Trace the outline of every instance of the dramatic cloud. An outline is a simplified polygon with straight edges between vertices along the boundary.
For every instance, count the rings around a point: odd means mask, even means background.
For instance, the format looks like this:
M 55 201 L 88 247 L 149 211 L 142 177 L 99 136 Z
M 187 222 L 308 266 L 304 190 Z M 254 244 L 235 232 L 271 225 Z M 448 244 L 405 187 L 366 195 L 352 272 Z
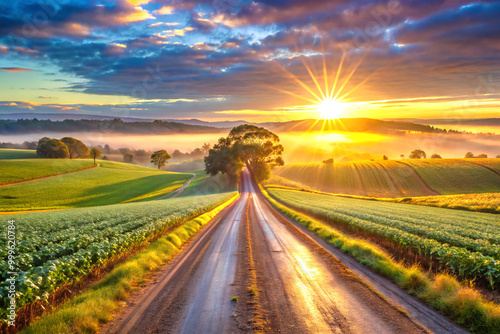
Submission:
M 485 94 L 500 93 L 500 20 L 500 4 L 496 1 L 422 0 L 257 0 L 253 1 L 177 0 L 112 0 L 102 2 L 74 0 L 50 4 L 11 2 L 0 4 L 0 53 L 7 62 L 1 70 L 51 67 L 57 69 L 62 89 L 70 93 L 122 96 L 157 105 L 160 111 L 166 100 L 189 101 L 189 110 L 200 111 L 257 109 L 262 110 L 307 103 L 307 99 L 319 94 L 317 86 L 333 85 L 341 58 L 344 65 L 336 89 L 342 88 L 341 97 L 347 93 L 350 101 L 393 101 L 426 97 L 445 96 L 450 100 L 473 96 L 483 100 Z M 155 107 L 137 106 L 145 112 Z M 327 68 L 327 81 L 324 77 L 323 65 Z M 310 76 L 310 72 L 318 78 L 316 83 Z M 37 106 L 26 104 L 19 105 L 32 108 Z

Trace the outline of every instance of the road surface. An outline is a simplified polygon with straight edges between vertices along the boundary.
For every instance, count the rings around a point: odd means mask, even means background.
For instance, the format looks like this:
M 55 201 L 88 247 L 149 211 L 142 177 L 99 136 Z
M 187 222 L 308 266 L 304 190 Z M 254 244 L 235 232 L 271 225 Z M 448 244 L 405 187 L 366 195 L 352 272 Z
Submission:
M 114 321 L 103 327 L 101 333 L 240 333 L 244 332 L 291 333 L 461 333 L 460 329 L 453 325 L 444 330 L 437 323 L 446 319 L 427 309 L 432 320 L 425 321 L 427 328 L 422 325 L 420 319 L 413 319 L 400 312 L 386 300 L 375 293 L 339 260 L 300 230 L 275 212 L 252 183 L 248 174 L 244 171 L 240 199 L 222 212 L 210 223 L 187 245 L 175 260 L 156 275 L 154 281 L 133 295 L 122 312 L 116 316 Z M 248 287 L 253 283 L 257 293 Z M 250 278 L 256 276 L 256 282 Z

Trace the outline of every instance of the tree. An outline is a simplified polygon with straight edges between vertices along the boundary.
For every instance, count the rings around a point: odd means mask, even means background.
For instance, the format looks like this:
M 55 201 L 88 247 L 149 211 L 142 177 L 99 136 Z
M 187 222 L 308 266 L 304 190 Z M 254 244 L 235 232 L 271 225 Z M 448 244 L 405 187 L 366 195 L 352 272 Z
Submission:
M 208 153 L 211 148 L 211 145 L 208 143 L 204 143 L 201 148 L 201 149 L 205 154 Z
M 132 163 L 133 161 L 133 155 L 129 153 L 125 154 L 123 156 L 123 161 L 127 163 Z
M 166 150 L 158 150 L 160 151 L 155 151 L 151 156 L 151 163 L 158 167 L 158 170 L 166 164 L 171 157 L 167 152 Z
M 404 153 L 403 155 L 402 153 L 400 156 L 401 159 L 404 159 L 405 157 Z
M 409 159 L 425 159 L 426 157 L 426 153 L 423 151 L 419 149 L 416 149 L 411 152 L 409 156 Z
M 334 163 L 334 159 L 332 158 L 330 158 L 322 161 L 324 162 L 322 163 L 327 164 L 332 164 Z
M 485 154 L 480 154 L 475 158 L 487 158 L 489 157 Z
M 60 140 L 64 143 L 65 143 L 68 148 L 70 159 L 79 158 L 86 158 L 90 157 L 90 153 L 89 150 L 85 144 L 79 140 L 76 139 L 71 137 L 65 137 Z
M 385 154 L 383 157 L 383 160 L 389 160 L 389 159 Z
M 69 158 L 69 154 L 68 147 L 61 141 L 57 139 L 53 139 L 46 137 L 44 137 L 39 140 L 36 151 L 39 156 L 47 158 Z
M 467 152 L 465 156 L 466 159 L 475 158 L 474 154 L 471 152 Z
M 214 175 L 220 172 L 224 174 L 228 174 L 233 179 L 238 176 L 245 165 L 253 177 L 258 181 L 267 180 L 270 176 L 270 168 L 276 166 L 284 166 L 284 161 L 282 157 L 283 147 L 279 142 L 279 137 L 267 129 L 251 125 L 246 124 L 234 127 L 226 138 L 220 138 L 217 144 L 213 148 L 209 150 L 209 155 L 204 159 L 205 163 L 205 170 L 207 174 Z
M 128 154 L 132 151 L 128 148 L 119 148 L 118 151 L 123 155 Z
M 101 155 L 102 157 L 102 152 L 97 148 L 96 147 L 92 147 L 90 150 L 90 154 L 91 156 L 94 160 L 94 166 L 96 163 L 96 158 L 100 157 Z
M 500 155 L 497 155 L 496 158 L 499 159 L 500 159 Z
M 442 157 L 438 154 L 433 154 L 431 157 L 431 159 L 442 159 Z

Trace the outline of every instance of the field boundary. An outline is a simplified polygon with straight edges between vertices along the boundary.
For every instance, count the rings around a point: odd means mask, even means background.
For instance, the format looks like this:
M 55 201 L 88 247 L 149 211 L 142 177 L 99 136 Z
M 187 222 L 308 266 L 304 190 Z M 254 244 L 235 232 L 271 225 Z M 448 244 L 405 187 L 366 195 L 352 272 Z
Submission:
M 463 160 L 471 164 L 482 167 L 490 171 L 499 176 L 500 176 L 500 173 L 493 169 L 488 166 L 472 161 L 470 161 L 465 159 Z
M 165 198 L 173 194 L 173 196 L 168 198 L 169 199 L 175 198 L 182 194 L 183 192 L 189 185 L 197 176 L 196 174 L 192 173 L 192 177 L 188 180 L 180 187 L 177 189 L 173 191 L 175 192 L 168 193 L 162 196 L 155 199 L 156 200 L 160 200 Z
M 72 173 L 79 172 L 97 167 L 100 165 L 98 164 L 96 165 L 94 165 L 77 170 L 67 172 L 56 174 L 46 176 L 32 179 L 15 182 L 11 183 L 5 184 L 0 185 L 0 189 L 2 187 L 15 185 L 17 184 L 35 181 L 48 178 L 59 176 Z
M 400 164 L 402 164 L 406 166 L 411 169 L 413 173 L 425 187 L 427 187 L 431 194 L 433 193 L 435 195 L 442 195 L 442 194 L 435 190 L 427 184 L 420 174 L 418 172 L 414 167 L 402 161 L 396 160 L 392 160 Z
M 17 310 L 17 316 L 21 315 L 20 319 L 16 318 L 16 329 L 9 331 L 10 327 L 5 330 L 5 323 L 0 324 L 0 333 L 15 333 L 33 324 L 36 324 L 40 317 L 44 317 L 49 312 L 48 317 L 57 312 L 65 303 L 69 303 L 80 294 L 84 294 L 91 290 L 95 284 L 100 284 L 99 281 L 104 280 L 116 270 L 143 251 L 147 250 L 160 239 L 177 231 L 190 223 L 203 221 L 209 218 L 205 223 L 209 221 L 238 198 L 239 193 L 229 197 L 221 203 L 203 213 L 186 217 L 181 221 L 170 226 L 140 243 L 108 260 L 102 265 L 95 267 L 92 272 L 84 276 L 77 278 L 75 283 L 66 284 L 59 287 L 51 293 L 49 299 L 51 303 L 40 301 L 25 305 L 21 309 Z M 192 229 L 188 231 L 191 233 Z

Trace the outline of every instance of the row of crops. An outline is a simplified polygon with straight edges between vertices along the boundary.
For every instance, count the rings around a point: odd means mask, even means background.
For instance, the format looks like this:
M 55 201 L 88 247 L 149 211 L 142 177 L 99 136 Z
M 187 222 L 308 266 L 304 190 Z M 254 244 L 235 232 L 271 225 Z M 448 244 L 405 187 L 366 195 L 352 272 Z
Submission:
M 235 193 L 224 193 L 142 203 L 136 203 L 48 212 L 29 213 L 20 215 L 1 216 L 3 221 L 15 220 L 16 241 L 15 254 L 16 276 L 17 309 L 38 299 L 46 299 L 53 290 L 63 284 L 76 281 L 78 278 L 91 272 L 93 268 L 106 262 L 106 260 L 144 242 L 149 238 L 188 218 L 206 211 L 229 199 Z M 5 280 L 11 276 L 6 273 L 13 271 L 7 261 L 1 261 L 0 268 L 1 275 L 0 280 L 0 313 L 6 313 L 8 298 L 6 298 L 10 282 Z M 0 258 L 7 259 L 8 253 L 7 245 L 8 235 L 5 229 L 0 236 Z
M 449 268 L 453 273 L 465 278 L 476 278 L 488 280 L 492 287 L 500 285 L 500 216 L 493 214 L 462 211 L 420 206 L 406 205 L 395 203 L 362 200 L 288 190 L 268 188 L 269 194 L 286 205 L 298 210 L 304 211 L 321 217 L 331 222 L 340 222 L 353 228 L 362 230 L 387 239 L 405 248 L 409 248 L 438 262 L 441 267 Z
M 288 181 L 303 185 L 303 188 L 309 188 L 325 192 L 363 196 L 382 197 L 404 197 L 427 196 L 442 194 L 477 193 L 500 192 L 500 159 L 408 159 L 402 160 L 340 162 L 332 164 L 321 164 L 317 163 L 289 165 L 273 170 L 274 177 L 266 184 L 287 186 Z

